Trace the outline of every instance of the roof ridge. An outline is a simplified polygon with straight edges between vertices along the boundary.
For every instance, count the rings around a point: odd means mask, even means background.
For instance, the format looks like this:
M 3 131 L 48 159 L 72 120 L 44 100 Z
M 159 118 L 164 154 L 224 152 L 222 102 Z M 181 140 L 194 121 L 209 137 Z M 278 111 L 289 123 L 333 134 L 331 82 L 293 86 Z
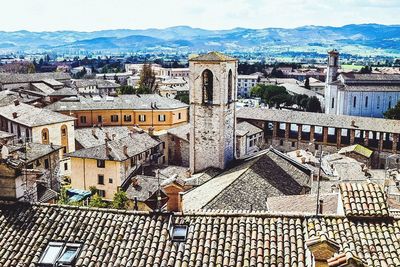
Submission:
M 23 202 L 18 202 L 8 203 L 0 201 L 0 206 L 17 205 L 25 206 L 57 208 L 61 209 L 72 210 L 86 210 L 103 212 L 107 212 L 117 214 L 146 215 L 150 216 L 155 215 L 162 215 L 187 216 L 216 217 L 220 216 L 237 217 L 256 217 L 267 218 L 269 217 L 274 218 L 278 217 L 303 218 L 348 218 L 343 215 L 333 214 L 315 215 L 315 213 L 305 213 L 283 212 L 259 211 L 237 210 L 192 210 L 180 212 L 159 212 L 147 211 L 125 210 L 109 208 L 102 208 L 83 206 L 76 206 L 61 204 L 55 204 L 35 202 L 31 203 Z

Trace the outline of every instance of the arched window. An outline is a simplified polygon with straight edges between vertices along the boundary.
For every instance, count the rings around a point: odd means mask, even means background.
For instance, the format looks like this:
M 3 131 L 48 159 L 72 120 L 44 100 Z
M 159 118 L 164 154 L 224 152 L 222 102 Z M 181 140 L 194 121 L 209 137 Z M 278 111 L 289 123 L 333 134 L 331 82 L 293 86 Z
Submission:
M 42 144 L 49 144 L 49 132 L 47 128 L 43 128 L 45 129 L 42 129 Z
M 211 104 L 213 101 L 213 73 L 209 70 L 207 69 L 203 71 L 202 76 L 202 88 L 203 92 L 202 93 L 203 99 L 203 103 Z
M 355 95 L 353 98 L 353 107 L 356 107 L 356 102 L 357 100 Z
M 68 151 L 68 129 L 66 125 L 62 125 L 61 128 L 61 144 L 63 147 L 64 154 L 65 153 L 69 152 Z
M 228 79 L 228 102 L 231 102 L 233 98 L 232 91 L 233 91 L 232 89 L 233 85 L 232 76 L 232 70 L 229 70 Z

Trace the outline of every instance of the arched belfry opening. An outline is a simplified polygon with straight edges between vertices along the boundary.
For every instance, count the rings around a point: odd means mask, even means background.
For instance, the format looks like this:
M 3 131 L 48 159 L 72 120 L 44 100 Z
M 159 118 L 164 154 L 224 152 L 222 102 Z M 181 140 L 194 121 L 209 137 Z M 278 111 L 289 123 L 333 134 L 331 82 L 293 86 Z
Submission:
M 233 89 L 232 70 L 229 70 L 228 77 L 228 102 L 231 102 L 233 98 L 233 94 L 232 93 L 233 90 L 232 87 Z
M 209 70 L 207 69 L 203 71 L 202 76 L 202 89 L 203 103 L 208 104 L 212 104 L 213 100 L 213 73 Z

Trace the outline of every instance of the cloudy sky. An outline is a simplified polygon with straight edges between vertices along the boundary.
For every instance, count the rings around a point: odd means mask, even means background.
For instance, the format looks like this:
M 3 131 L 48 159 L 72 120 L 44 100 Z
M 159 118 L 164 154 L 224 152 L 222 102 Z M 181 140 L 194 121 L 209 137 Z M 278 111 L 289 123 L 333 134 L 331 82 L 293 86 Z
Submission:
M 0 20 L 0 31 L 30 30 L 35 31 L 71 30 L 88 31 L 107 29 L 128 29 L 163 28 L 171 26 L 184 25 L 209 29 L 228 29 L 236 27 L 262 28 L 269 27 L 280 27 L 289 28 L 306 25 L 326 25 L 337 26 L 354 23 L 367 23 L 400 24 L 400 0 L 0 0 L 1 11 Z

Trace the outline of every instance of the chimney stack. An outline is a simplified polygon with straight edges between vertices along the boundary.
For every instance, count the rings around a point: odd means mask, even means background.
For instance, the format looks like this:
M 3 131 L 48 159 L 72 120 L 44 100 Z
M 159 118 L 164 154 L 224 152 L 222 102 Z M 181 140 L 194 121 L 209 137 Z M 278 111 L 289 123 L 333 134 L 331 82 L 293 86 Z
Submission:
M 18 117 L 18 116 L 17 112 L 13 112 L 12 115 L 14 119 Z
M 17 99 L 14 100 L 14 105 L 17 106 L 20 104 L 19 100 Z
M 129 146 L 125 145 L 123 147 L 123 152 L 126 157 L 129 157 L 128 151 L 128 147 Z
M 321 198 L 319 201 L 319 207 L 318 205 L 319 210 L 318 213 L 321 214 L 323 213 L 323 201 Z
M 108 141 L 109 141 L 106 137 L 105 139 L 105 143 L 106 153 L 106 157 L 109 158 L 110 158 L 111 154 L 111 148 L 109 146 Z
M 133 187 L 135 187 L 139 186 L 139 183 L 137 178 L 135 177 L 131 179 L 131 183 Z
M 92 128 L 92 135 L 97 139 L 98 138 L 96 134 L 96 129 L 94 128 Z
M 148 130 L 149 135 L 153 137 L 154 135 L 154 127 L 150 127 Z

